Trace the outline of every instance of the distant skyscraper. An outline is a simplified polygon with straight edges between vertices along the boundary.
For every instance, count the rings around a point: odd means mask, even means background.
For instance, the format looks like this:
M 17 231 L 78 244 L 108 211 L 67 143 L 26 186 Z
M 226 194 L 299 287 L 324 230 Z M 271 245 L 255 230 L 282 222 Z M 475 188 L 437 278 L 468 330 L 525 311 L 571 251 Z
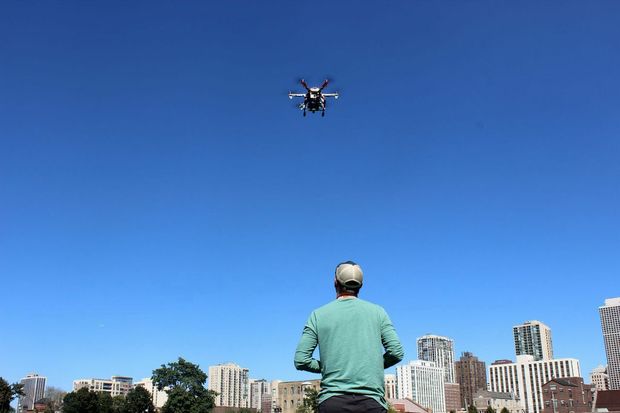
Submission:
M 466 408 L 473 403 L 473 395 L 480 390 L 486 390 L 487 386 L 486 365 L 470 352 L 464 352 L 458 361 L 455 362 L 455 368 L 456 380 L 460 386 L 460 395 L 461 407 Z
M 591 371 L 590 376 L 590 380 L 592 384 L 597 391 L 602 390 L 602 391 L 609 390 L 609 379 L 606 367 L 602 366 L 598 366 Z
M 408 398 L 428 409 L 432 409 L 433 413 L 446 413 L 445 399 L 444 376 L 444 369 L 429 361 L 416 360 L 404 365 L 396 367 L 397 395 L 398 399 Z
M 444 369 L 444 383 L 455 383 L 454 358 L 454 341 L 447 337 L 432 335 L 426 335 L 417 339 L 418 357 L 421 360 L 434 362 L 436 366 Z
M 219 393 L 215 398 L 215 405 L 220 406 L 242 408 L 249 408 L 250 403 L 249 386 L 249 370 L 232 363 L 228 363 L 209 367 L 209 378 L 208 389 Z
M 268 395 L 271 402 L 271 382 L 269 382 L 264 379 L 256 380 L 258 379 L 249 379 L 250 387 L 250 407 L 258 410 L 262 410 L 263 406 L 263 398 Z
M 505 392 L 514 394 L 521 404 L 522 408 L 527 413 L 540 413 L 544 409 L 543 400 L 543 385 L 553 379 L 581 376 L 579 361 L 571 358 L 535 361 L 532 355 L 517 356 L 517 363 L 508 363 L 504 360 L 492 364 L 489 369 L 489 390 L 496 392 Z
M 46 378 L 33 373 L 20 380 L 20 384 L 22 384 L 24 396 L 21 396 L 18 401 L 18 411 L 27 410 L 32 410 L 34 407 L 34 403 L 44 397 L 46 382 Z
M 513 331 L 516 356 L 527 355 L 533 356 L 535 360 L 548 360 L 553 359 L 553 352 L 551 334 L 551 329 L 543 323 L 535 319 L 513 327 Z
M 599 312 L 604 340 L 607 359 L 608 364 L 607 369 L 607 373 L 609 377 L 609 390 L 620 390 L 620 297 L 605 300 L 605 304 L 599 308 Z

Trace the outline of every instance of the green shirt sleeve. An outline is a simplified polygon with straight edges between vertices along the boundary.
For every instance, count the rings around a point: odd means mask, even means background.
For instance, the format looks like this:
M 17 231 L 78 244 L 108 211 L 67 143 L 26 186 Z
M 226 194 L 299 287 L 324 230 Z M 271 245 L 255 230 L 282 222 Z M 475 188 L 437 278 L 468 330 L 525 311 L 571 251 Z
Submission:
M 317 373 L 321 373 L 320 361 L 313 358 L 312 355 L 318 344 L 318 338 L 316 324 L 316 319 L 314 311 L 310 316 L 303 330 L 301 338 L 299 342 L 295 353 L 294 362 L 296 369 Z
M 384 368 L 389 368 L 401 361 L 404 357 L 404 352 L 394 327 L 387 313 L 383 310 L 381 325 L 381 339 L 385 352 L 383 356 L 384 362 Z

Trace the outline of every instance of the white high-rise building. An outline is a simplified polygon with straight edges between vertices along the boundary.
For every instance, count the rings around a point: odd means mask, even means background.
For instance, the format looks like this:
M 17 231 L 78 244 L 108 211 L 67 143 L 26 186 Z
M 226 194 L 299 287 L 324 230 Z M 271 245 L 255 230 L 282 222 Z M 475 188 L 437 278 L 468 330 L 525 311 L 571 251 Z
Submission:
M 84 387 L 85 387 L 94 392 L 103 392 L 110 393 L 112 397 L 120 395 L 126 395 L 133 387 L 133 378 L 124 376 L 114 376 L 109 379 L 99 379 L 95 378 L 85 379 L 80 379 L 73 381 L 73 390 L 76 391 Z
M 591 371 L 590 375 L 590 379 L 591 383 L 597 391 L 601 390 L 604 391 L 609 390 L 609 379 L 606 367 L 602 366 L 598 366 Z
M 385 396 L 386 399 L 396 399 L 397 397 L 396 382 L 396 375 L 392 374 L 385 374 L 384 378 Z
M 517 356 L 517 363 L 503 361 L 494 363 L 489 368 L 489 390 L 496 392 L 512 393 L 520 402 L 525 413 L 539 413 L 544 409 L 542 385 L 553 379 L 572 377 L 581 377 L 580 365 L 577 359 L 568 358 L 547 360 L 536 360 L 530 355 Z
M 157 409 L 161 409 L 164 405 L 168 399 L 168 395 L 165 390 L 158 390 L 157 387 L 151 378 L 145 378 L 140 381 L 135 383 L 134 387 L 142 387 L 146 389 L 152 396 L 152 400 L 153 404 Z
M 257 380 L 257 379 L 249 379 L 250 391 L 250 407 L 258 410 L 262 410 L 263 400 L 266 396 L 271 396 L 271 383 L 264 379 Z
M 32 373 L 21 379 L 19 383 L 23 385 L 23 390 L 24 396 L 20 396 L 18 402 L 18 411 L 35 409 L 33 404 L 44 397 L 46 382 L 46 377 L 40 376 L 38 374 Z
M 397 398 L 400 399 L 409 398 L 427 409 L 431 408 L 433 413 L 445 413 L 444 368 L 436 366 L 436 363 L 430 361 L 416 360 L 404 365 L 396 367 L 396 376 Z
M 533 356 L 535 360 L 546 360 L 553 359 L 553 351 L 551 334 L 551 330 L 548 326 L 541 322 L 536 320 L 532 320 L 513 327 L 513 332 L 516 356 L 527 355 Z
M 435 335 L 426 335 L 417 339 L 418 356 L 419 360 L 434 362 L 436 366 L 444 369 L 444 383 L 455 383 L 454 352 L 454 341 L 447 337 Z
M 599 312 L 601 323 L 608 365 L 607 368 L 607 373 L 609 377 L 609 390 L 620 390 L 620 297 L 605 299 L 605 304 L 599 308 Z
M 243 408 L 250 408 L 249 379 L 249 369 L 241 367 L 233 363 L 227 363 L 209 367 L 209 378 L 208 389 L 219 393 L 215 398 L 215 405 L 219 406 Z

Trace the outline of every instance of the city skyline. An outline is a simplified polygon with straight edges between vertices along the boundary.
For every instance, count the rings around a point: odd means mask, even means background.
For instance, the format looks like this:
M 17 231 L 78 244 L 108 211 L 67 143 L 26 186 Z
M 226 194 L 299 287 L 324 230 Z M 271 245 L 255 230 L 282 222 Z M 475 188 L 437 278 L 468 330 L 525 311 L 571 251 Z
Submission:
M 330 11 L 309 31 L 298 3 L 241 0 L 233 6 L 226 2 L 81 2 L 0 2 L 0 275 L 3 281 L 0 313 L 7 315 L 0 338 L 0 375 L 14 383 L 33 370 L 46 377 L 48 385 L 67 389 L 81 377 L 147 376 L 160 365 L 182 357 L 203 367 L 231 361 L 250 370 L 251 377 L 294 381 L 319 378 L 293 369 L 293 353 L 310 311 L 334 299 L 334 266 L 351 259 L 363 267 L 364 284 L 359 297 L 385 307 L 403 344 L 406 361 L 416 359 L 416 339 L 428 333 L 454 339 L 454 354 L 470 351 L 487 363 L 515 356 L 512 327 L 526 320 L 541 320 L 553 330 L 554 358 L 579 358 L 584 374 L 606 361 L 598 309 L 606 298 L 620 296 L 617 280 L 620 269 L 620 137 L 619 2 L 445 2 L 401 1 L 379 7 L 370 2 L 313 2 L 306 12 Z M 303 115 L 287 97 L 302 77 L 312 85 L 331 79 L 329 90 L 341 93 L 324 116 Z

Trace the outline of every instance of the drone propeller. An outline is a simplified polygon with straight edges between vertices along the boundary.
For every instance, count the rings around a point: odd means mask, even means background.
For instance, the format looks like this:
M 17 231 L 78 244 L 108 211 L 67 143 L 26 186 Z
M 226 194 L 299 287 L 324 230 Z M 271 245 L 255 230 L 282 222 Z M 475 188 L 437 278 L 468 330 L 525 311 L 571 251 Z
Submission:
M 325 79 L 321 86 L 320 86 L 319 90 L 322 91 L 329 83 L 329 79 Z
M 308 91 L 309 91 L 309 87 L 305 81 L 304 79 L 300 79 L 300 82 L 303 87 Z

